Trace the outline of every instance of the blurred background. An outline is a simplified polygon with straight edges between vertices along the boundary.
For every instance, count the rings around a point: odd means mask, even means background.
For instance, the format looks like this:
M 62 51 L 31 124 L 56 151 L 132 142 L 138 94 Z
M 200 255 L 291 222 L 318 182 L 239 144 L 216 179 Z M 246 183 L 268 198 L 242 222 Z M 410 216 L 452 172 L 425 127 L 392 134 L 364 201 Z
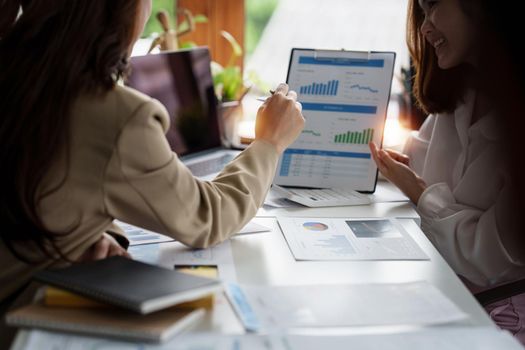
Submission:
M 396 63 L 383 145 L 398 149 L 410 130 L 420 126 L 422 119 L 421 113 L 412 105 L 408 50 L 405 41 L 406 0 L 199 0 L 153 0 L 153 14 L 143 33 L 144 40 L 149 43 L 164 31 L 155 14 L 164 9 L 169 14 L 171 27 L 185 33 L 179 37 L 179 47 L 202 45 L 210 47 L 212 57 L 220 68 L 215 67 L 214 74 L 220 69 L 232 68 L 232 76 L 237 72 L 241 80 L 230 97 L 218 96 L 221 101 L 239 100 L 242 105 L 242 114 L 238 117 L 237 131 L 244 141 L 253 137 L 254 118 L 260 103 L 255 97 L 268 94 L 268 90 L 285 81 L 291 49 L 295 47 L 303 48 L 390 51 L 396 52 Z M 141 51 L 148 45 L 143 43 Z M 226 30 L 227 36 L 221 33 Z

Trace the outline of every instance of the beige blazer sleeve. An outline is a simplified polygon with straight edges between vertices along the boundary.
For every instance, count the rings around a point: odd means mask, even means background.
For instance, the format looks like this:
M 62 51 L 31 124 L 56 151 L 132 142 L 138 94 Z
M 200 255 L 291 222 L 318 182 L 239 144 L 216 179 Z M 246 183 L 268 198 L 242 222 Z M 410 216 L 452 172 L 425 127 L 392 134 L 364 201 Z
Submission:
M 107 212 L 110 216 L 126 222 L 168 235 L 191 247 L 206 247 L 227 239 L 241 228 L 251 219 L 262 204 L 273 178 L 279 156 L 274 146 L 263 141 L 256 141 L 231 162 L 214 181 L 208 182 L 197 180 L 171 150 L 164 135 L 169 126 L 168 114 L 162 105 L 153 99 L 142 104 L 127 121 L 116 141 L 116 147 L 107 167 L 104 189 L 104 199 Z

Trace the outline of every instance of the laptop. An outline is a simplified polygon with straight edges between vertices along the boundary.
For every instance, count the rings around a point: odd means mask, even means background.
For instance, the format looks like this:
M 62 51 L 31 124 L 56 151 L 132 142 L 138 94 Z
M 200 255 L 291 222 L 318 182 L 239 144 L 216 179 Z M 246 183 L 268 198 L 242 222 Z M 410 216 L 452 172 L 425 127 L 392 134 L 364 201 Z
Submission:
M 164 105 L 170 114 L 171 124 L 166 136 L 171 148 L 196 177 L 207 180 L 213 179 L 240 151 L 224 148 L 221 139 L 221 128 L 218 111 L 217 101 L 214 90 L 210 66 L 211 61 L 208 47 L 199 47 L 186 50 L 173 51 L 134 57 L 130 60 L 131 72 L 127 80 L 126 85 L 158 100 Z

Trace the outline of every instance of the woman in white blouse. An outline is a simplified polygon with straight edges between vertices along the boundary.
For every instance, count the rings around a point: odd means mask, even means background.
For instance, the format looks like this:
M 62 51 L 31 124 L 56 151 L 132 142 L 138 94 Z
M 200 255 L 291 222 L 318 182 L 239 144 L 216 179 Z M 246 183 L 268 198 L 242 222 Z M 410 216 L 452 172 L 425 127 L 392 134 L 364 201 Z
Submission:
M 501 124 L 498 119 L 496 109 L 482 83 L 484 59 L 480 52 L 488 30 L 484 25 L 485 16 L 479 2 L 459 0 L 411 0 L 409 5 L 407 40 L 416 72 L 414 79 L 414 91 L 421 107 L 430 114 L 419 131 L 411 136 L 406 145 L 404 154 L 389 150 L 379 150 L 375 144 L 370 145 L 373 157 L 381 173 L 404 192 L 416 205 L 422 220 L 422 229 L 455 271 L 465 280 L 468 287 L 474 292 L 525 278 L 524 248 L 514 244 L 520 232 L 515 224 L 517 217 L 512 206 L 515 189 L 510 174 Z M 510 330 L 523 342 L 525 338 L 525 293 L 488 306 L 487 310 L 499 326 Z

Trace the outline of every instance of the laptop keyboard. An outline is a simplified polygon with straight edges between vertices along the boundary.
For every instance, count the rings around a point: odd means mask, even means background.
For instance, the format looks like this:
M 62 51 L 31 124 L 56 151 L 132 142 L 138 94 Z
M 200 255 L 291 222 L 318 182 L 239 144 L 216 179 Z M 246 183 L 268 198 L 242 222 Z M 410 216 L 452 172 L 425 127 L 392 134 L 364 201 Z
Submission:
M 186 166 L 189 168 L 193 175 L 198 176 L 204 176 L 220 172 L 224 167 L 228 163 L 235 158 L 235 155 L 225 154 L 225 155 L 218 157 L 191 164 Z

